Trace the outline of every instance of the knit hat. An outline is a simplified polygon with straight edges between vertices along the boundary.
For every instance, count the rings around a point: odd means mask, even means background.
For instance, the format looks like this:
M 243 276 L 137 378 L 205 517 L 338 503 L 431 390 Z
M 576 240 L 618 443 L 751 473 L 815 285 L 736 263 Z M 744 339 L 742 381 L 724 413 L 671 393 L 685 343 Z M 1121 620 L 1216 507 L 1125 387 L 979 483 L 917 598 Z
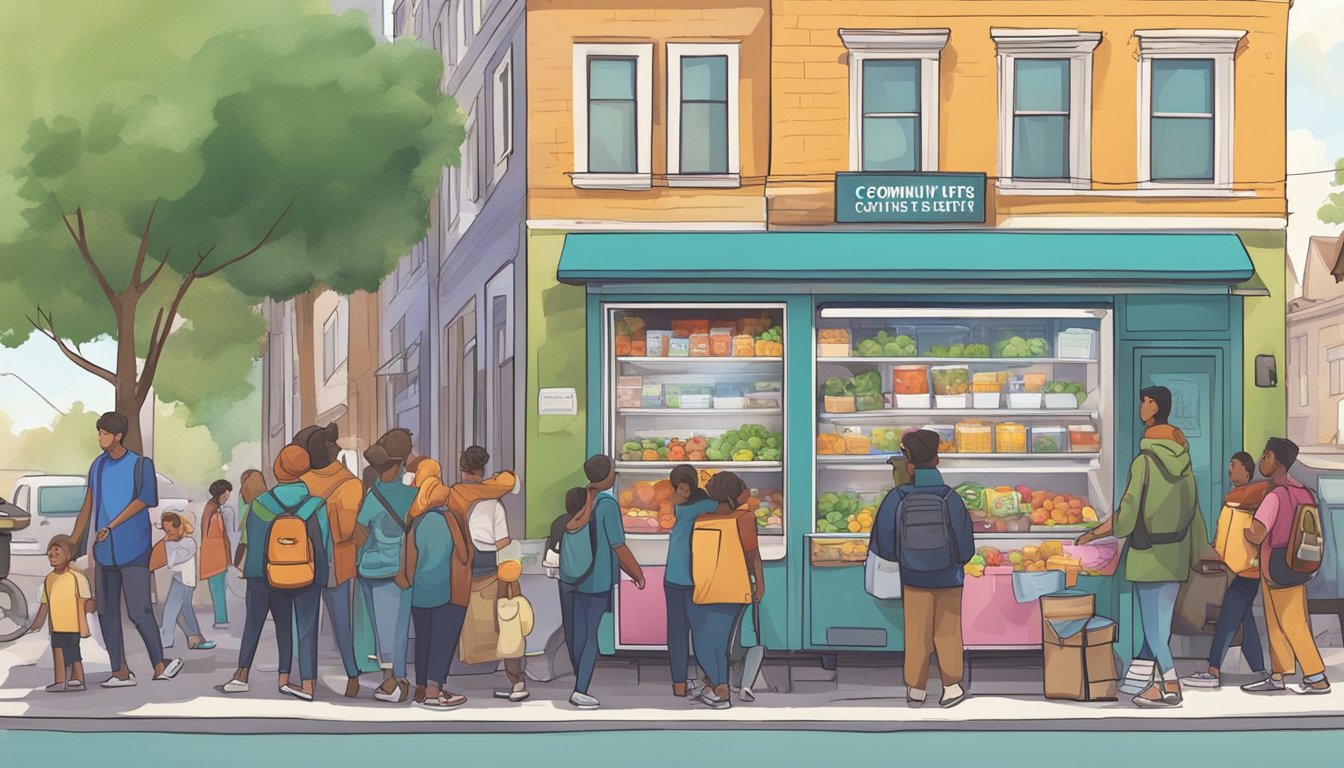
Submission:
M 938 450 L 941 438 L 937 432 L 922 429 L 906 433 L 901 440 L 902 453 L 910 463 L 916 466 L 927 466 L 933 464 L 938 458 Z
M 1299 454 L 1299 447 L 1293 442 L 1285 438 L 1274 437 L 1267 440 L 1266 451 L 1273 453 L 1280 464 L 1286 469 L 1290 469 L 1295 463 Z
M 279 453 L 273 465 L 273 472 L 277 481 L 281 483 L 292 483 L 298 481 L 302 475 L 310 470 L 310 461 L 308 451 L 296 445 L 287 445 Z

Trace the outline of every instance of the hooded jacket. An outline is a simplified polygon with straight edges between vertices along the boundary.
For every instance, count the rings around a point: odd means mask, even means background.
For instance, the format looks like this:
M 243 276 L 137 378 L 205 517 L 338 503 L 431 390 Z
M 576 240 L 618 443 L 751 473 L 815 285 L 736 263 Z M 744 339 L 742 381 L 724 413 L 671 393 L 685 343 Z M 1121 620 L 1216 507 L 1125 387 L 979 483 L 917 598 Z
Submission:
M 1123 496 L 1116 514 L 1113 532 L 1117 538 L 1129 538 L 1135 533 L 1141 515 L 1148 534 L 1158 536 L 1185 531 L 1180 541 L 1153 545 L 1148 549 L 1135 549 L 1132 541 L 1126 550 L 1125 573 L 1127 581 L 1139 583 L 1185 582 L 1209 546 L 1206 527 L 1199 505 L 1188 445 L 1179 430 L 1165 425 L 1149 428 L 1141 444 L 1142 450 L 1132 463 Z
M 309 493 L 325 501 L 333 539 L 332 563 L 335 573 L 335 585 L 343 583 L 356 575 L 357 551 L 354 541 L 355 525 L 364 496 L 362 484 L 343 464 L 338 461 L 324 467 L 307 471 L 301 478 Z

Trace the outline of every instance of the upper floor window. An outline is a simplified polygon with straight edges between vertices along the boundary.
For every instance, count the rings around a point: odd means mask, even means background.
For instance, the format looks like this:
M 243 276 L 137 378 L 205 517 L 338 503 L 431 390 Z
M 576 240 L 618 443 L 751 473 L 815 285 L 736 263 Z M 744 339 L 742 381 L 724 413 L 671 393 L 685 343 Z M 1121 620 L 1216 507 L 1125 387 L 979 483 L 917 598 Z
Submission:
M 1100 34 L 1061 30 L 995 29 L 991 31 L 999 56 L 1000 127 L 999 166 L 1000 186 L 1055 186 L 1090 187 L 1092 54 L 1100 40 Z
M 349 344 L 348 337 L 348 311 L 346 301 L 343 297 L 323 322 L 323 383 L 330 381 L 337 371 L 347 361 Z
M 940 56 L 950 34 L 947 29 L 901 30 L 842 30 L 838 32 L 850 54 L 850 125 L 851 169 L 865 171 L 936 171 L 938 166 L 938 100 Z
M 465 57 L 467 49 L 470 31 L 468 27 L 467 10 L 467 4 L 471 0 L 457 0 L 453 21 L 454 39 L 450 61 L 454 64 L 460 63 Z
M 652 82 L 652 44 L 577 44 L 574 49 L 574 185 L 582 187 L 633 189 L 648 189 L 651 183 Z
M 668 173 L 670 186 L 736 186 L 739 182 L 739 46 L 735 44 L 668 44 Z
M 513 148 L 513 106 L 512 53 L 510 46 L 493 71 L 491 95 L 492 113 L 492 145 L 493 149 L 492 180 L 500 179 L 506 167 L 506 161 Z
M 1232 186 L 1234 60 L 1237 47 L 1246 33 L 1240 30 L 1142 30 L 1135 33 L 1140 41 L 1140 116 L 1139 177 L 1145 186 L 1172 186 L 1205 185 L 1223 188 Z

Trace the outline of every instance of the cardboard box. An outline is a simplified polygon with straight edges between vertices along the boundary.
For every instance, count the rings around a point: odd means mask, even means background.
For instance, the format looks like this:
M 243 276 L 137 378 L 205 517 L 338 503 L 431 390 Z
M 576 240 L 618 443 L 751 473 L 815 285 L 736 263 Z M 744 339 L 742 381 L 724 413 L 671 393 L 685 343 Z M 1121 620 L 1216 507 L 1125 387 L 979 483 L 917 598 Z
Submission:
M 1116 700 L 1119 675 L 1114 654 L 1113 646 L 1118 637 L 1118 627 L 1114 621 L 1103 617 L 1092 616 L 1084 618 L 1043 619 L 1044 693 L 1047 699 L 1087 702 Z
M 1053 620 L 1071 620 L 1091 618 L 1095 615 L 1095 594 L 1074 590 L 1066 590 L 1055 594 L 1041 597 L 1042 620 L 1046 622 Z

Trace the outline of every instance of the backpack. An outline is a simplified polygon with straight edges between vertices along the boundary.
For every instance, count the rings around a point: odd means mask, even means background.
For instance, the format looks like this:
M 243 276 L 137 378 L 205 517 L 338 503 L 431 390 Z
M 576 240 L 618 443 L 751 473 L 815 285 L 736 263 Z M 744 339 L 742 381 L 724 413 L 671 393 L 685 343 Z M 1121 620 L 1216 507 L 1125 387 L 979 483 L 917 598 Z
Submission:
M 585 581 L 592 573 L 595 568 L 598 553 L 596 517 L 596 508 L 597 500 L 595 500 L 586 525 L 590 547 L 591 558 L 589 563 L 581 575 L 569 579 L 562 572 L 558 575 L 561 581 L 571 586 L 575 587 Z M 573 516 L 566 513 L 558 517 L 552 527 L 552 535 L 555 539 L 554 549 L 558 554 L 562 553 L 563 543 L 567 525 L 571 521 Z M 548 549 L 552 548 L 548 538 Z
M 1146 522 L 1146 501 L 1149 484 L 1147 473 L 1141 492 L 1138 514 L 1134 530 L 1128 538 L 1127 546 L 1132 549 L 1142 551 L 1148 550 L 1156 545 L 1175 544 L 1185 540 L 1194 521 L 1194 515 L 1199 514 L 1197 492 L 1189 514 L 1182 525 L 1176 531 L 1169 533 L 1149 533 Z M 1139 453 L 1162 471 L 1160 461 L 1152 451 L 1145 449 Z
M 903 491 L 897 488 L 898 501 L 885 517 L 881 508 L 874 526 L 879 548 L 878 557 L 900 563 L 902 569 L 921 572 L 936 572 L 959 566 L 961 561 L 950 519 L 949 499 L 955 491 L 950 489 L 944 494 Z M 878 520 L 883 523 L 881 530 L 876 530 Z
M 1292 525 L 1287 546 L 1271 548 L 1266 568 L 1270 583 L 1278 587 L 1304 586 L 1312 580 L 1322 564 L 1323 554 L 1323 527 L 1315 495 L 1308 489 L 1291 488 L 1284 488 L 1290 503 L 1296 502 L 1292 508 Z M 1300 490 L 1303 500 L 1294 499 L 1294 490 Z M 1281 509 L 1279 514 L 1284 514 L 1285 510 Z
M 326 558 L 316 514 L 309 516 L 306 520 L 298 516 L 298 510 L 312 497 L 305 495 L 295 506 L 284 505 L 271 490 L 267 495 L 283 510 L 271 521 L 268 531 L 265 555 L 265 569 L 268 582 L 272 588 L 284 591 L 295 591 L 307 588 L 317 582 L 317 575 L 326 569 Z
M 693 587 L 692 602 L 697 605 L 728 604 L 746 605 L 752 602 L 752 591 L 749 573 L 736 517 L 701 519 L 697 519 L 691 535 L 691 566 Z

